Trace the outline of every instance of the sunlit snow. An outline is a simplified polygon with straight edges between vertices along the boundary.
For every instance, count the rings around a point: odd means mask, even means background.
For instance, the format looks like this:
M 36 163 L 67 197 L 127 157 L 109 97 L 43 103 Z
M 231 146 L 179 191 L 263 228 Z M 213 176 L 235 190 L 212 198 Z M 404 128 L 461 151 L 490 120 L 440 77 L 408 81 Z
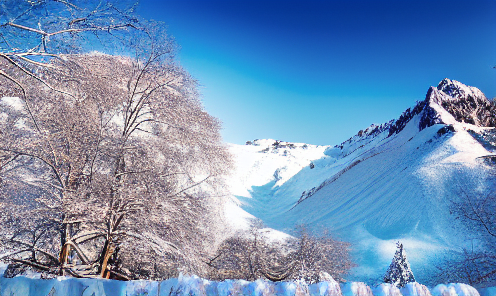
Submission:
M 306 224 L 315 229 L 328 229 L 339 238 L 352 243 L 353 255 L 358 267 L 352 271 L 351 279 L 375 283 L 380 281 L 393 256 L 396 242 L 400 240 L 407 250 L 412 269 L 419 282 L 428 282 L 435 271 L 434 263 L 449 250 L 458 250 L 472 242 L 464 240 L 465 235 L 460 235 L 464 230 L 449 210 L 450 202 L 459 198 L 466 189 L 472 194 L 487 194 L 494 189 L 494 178 L 481 160 L 481 156 L 494 155 L 469 134 L 469 130 L 480 132 L 486 128 L 457 121 L 436 102 L 431 101 L 431 107 L 435 109 L 444 123 L 453 125 L 455 132 L 446 134 L 437 133 L 446 124 L 436 124 L 419 131 L 420 114 L 413 117 L 400 132 L 389 137 L 387 129 L 377 134 L 371 134 L 372 130 L 383 126 L 372 126 L 337 147 L 296 144 L 290 149 L 285 142 L 283 148 L 276 148 L 275 140 L 270 139 L 254 141 L 252 145 L 231 145 L 230 149 L 236 158 L 236 171 L 228 181 L 234 196 L 239 202 L 239 206 L 249 214 L 236 214 L 238 226 L 249 222 L 252 216 L 260 219 L 269 227 L 291 234 L 297 224 Z M 435 95 L 447 100 L 445 93 L 435 89 Z

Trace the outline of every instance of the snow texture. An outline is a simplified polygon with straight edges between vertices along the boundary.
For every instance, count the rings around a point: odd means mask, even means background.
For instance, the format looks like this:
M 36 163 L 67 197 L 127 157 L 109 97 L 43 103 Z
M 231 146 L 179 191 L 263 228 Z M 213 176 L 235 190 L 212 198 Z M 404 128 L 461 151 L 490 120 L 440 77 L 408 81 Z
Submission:
M 364 283 L 362 282 L 349 282 L 351 283 L 347 283 L 342 286 L 342 295 L 345 296 L 373 296 L 371 288 Z
M 496 177 L 490 173 L 492 169 L 481 160 L 496 155 L 474 138 L 473 133 L 483 134 L 494 129 L 465 122 L 460 122 L 441 106 L 443 102 L 460 100 L 459 93 L 467 94 L 483 99 L 483 94 L 475 88 L 464 86 L 460 82 L 443 80 L 438 88 L 433 87 L 424 100 L 405 112 L 400 118 L 381 125 L 373 125 L 337 146 L 318 146 L 300 143 L 288 143 L 270 139 L 253 141 L 250 145 L 230 145 L 230 149 L 236 160 L 236 170 L 228 180 L 233 196 L 232 208 L 240 207 L 232 220 L 237 227 L 246 228 L 251 218 L 261 219 L 267 227 L 291 234 L 296 224 L 305 224 L 314 230 L 328 229 L 339 239 L 353 243 L 352 254 L 357 266 L 352 271 L 348 279 L 373 284 L 381 282 L 384 272 L 395 252 L 395 243 L 400 239 L 408 250 L 409 261 L 418 281 L 432 285 L 438 284 L 431 281 L 439 259 L 450 251 L 470 246 L 470 234 L 456 217 L 450 214 L 450 202 L 462 196 L 464 191 L 483 196 L 495 190 Z
M 387 283 L 382 283 L 374 288 L 372 291 L 374 296 L 400 296 L 402 295 L 400 289 L 395 285 Z
M 446 285 L 442 284 L 438 285 L 431 291 L 432 295 L 433 296 L 455 296 L 460 295 L 475 296 L 479 296 L 479 293 L 475 288 L 466 284 L 458 283 L 454 284 L 453 282 L 452 284 Z M 496 290 L 494 290 L 493 294 L 489 293 L 489 295 L 496 295 Z M 486 294 L 482 293 L 480 295 L 483 296 Z M 489 289 L 493 289 L 495 288 L 491 288 Z M 483 291 L 484 289 L 480 290 Z
M 382 284 L 372 288 L 361 282 L 351 282 L 340 285 L 333 280 L 309 285 L 302 281 L 290 282 L 272 282 L 261 280 L 251 282 L 240 280 L 228 280 L 220 282 L 209 281 L 193 276 L 181 276 L 176 279 L 171 279 L 159 282 L 149 281 L 121 281 L 101 279 L 79 279 L 67 277 L 60 277 L 49 280 L 36 279 L 23 276 L 19 276 L 9 279 L 0 277 L 0 296 L 61 296 L 65 295 L 78 296 L 128 296 L 155 295 L 160 296 L 164 295 L 189 296 L 232 296 L 236 295 L 265 296 L 273 295 L 284 296 L 432 296 L 479 296 L 477 290 L 470 286 L 463 284 L 438 285 L 430 292 L 428 288 L 418 283 L 408 283 L 402 290 L 391 284 Z M 486 288 L 481 296 L 493 296 L 496 289 L 496 288 Z
M 404 286 L 406 287 L 401 288 L 400 291 L 403 296 L 430 296 L 432 295 L 427 287 L 423 285 L 416 282 L 412 282 L 414 283 L 409 283 Z M 466 295 L 464 294 L 457 294 L 460 295 Z

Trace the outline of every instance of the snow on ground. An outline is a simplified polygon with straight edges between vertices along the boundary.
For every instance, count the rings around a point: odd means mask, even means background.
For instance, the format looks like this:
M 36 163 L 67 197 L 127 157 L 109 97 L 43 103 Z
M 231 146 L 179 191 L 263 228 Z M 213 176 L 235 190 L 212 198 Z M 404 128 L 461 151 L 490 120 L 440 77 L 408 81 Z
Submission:
M 250 217 L 260 218 L 268 227 L 291 234 L 297 224 L 305 223 L 315 229 L 324 228 L 329 229 L 339 238 L 353 243 L 352 253 L 358 266 L 352 272 L 350 279 L 372 283 L 379 283 L 394 254 L 395 244 L 399 239 L 404 245 L 414 273 L 420 282 L 430 282 L 434 270 L 433 263 L 449 250 L 458 249 L 468 243 L 459 222 L 449 212 L 450 202 L 467 191 L 473 194 L 486 194 L 493 190 L 496 181 L 479 158 L 491 154 L 469 134 L 468 130 L 480 131 L 487 129 L 468 124 L 450 121 L 456 131 L 445 134 L 437 133 L 445 124 L 437 124 L 419 131 L 420 114 L 413 117 L 400 133 L 387 137 L 387 129 L 376 135 L 364 133 L 336 147 L 295 144 L 292 149 L 287 146 L 275 148 L 273 139 L 259 140 L 253 145 L 230 145 L 230 150 L 236 157 L 237 170 L 228 182 L 237 203 L 248 215 L 238 211 L 238 225 L 247 225 Z M 442 113 L 443 120 L 451 115 Z
M 176 279 L 169 279 L 161 282 L 153 281 L 122 281 L 102 279 L 81 279 L 66 277 L 59 277 L 49 280 L 35 279 L 23 276 L 18 276 L 14 278 L 6 278 L 0 277 L 0 296 L 8 296 L 114 296 L 170 295 L 183 296 L 232 296 L 236 295 L 267 296 L 271 295 L 284 296 L 311 296 L 396 296 L 479 296 L 477 290 L 470 286 L 462 284 L 439 285 L 430 291 L 427 287 L 417 283 L 409 283 L 403 288 L 398 288 L 389 284 L 382 284 L 371 288 L 362 282 L 351 282 L 339 284 L 333 280 L 310 285 L 300 281 L 292 282 L 272 282 L 261 280 L 251 282 L 242 280 L 228 280 L 220 282 L 210 281 L 193 276 L 181 276 Z M 482 296 L 493 296 L 494 288 L 484 289 Z
M 251 145 L 240 145 L 230 144 L 229 149 L 236 155 L 235 172 L 231 177 L 229 183 L 231 191 L 235 196 L 250 197 L 250 191 L 252 186 L 263 186 L 270 182 L 275 181 L 272 187 L 280 186 L 285 183 L 303 168 L 309 166 L 312 161 L 320 159 L 325 156 L 324 153 L 329 146 L 322 146 L 310 145 L 299 143 L 292 143 L 295 148 L 288 147 L 284 141 L 277 149 L 273 144 L 277 141 L 270 139 L 264 140 L 257 140 Z
M 220 282 L 210 281 L 193 276 L 183 276 L 158 282 L 141 280 L 128 282 L 103 279 L 80 279 L 68 277 L 58 277 L 50 280 L 40 279 L 40 274 L 32 274 L 28 276 L 17 276 L 13 278 L 4 278 L 3 273 L 7 265 L 0 263 L 0 296 L 119 296 L 169 295 L 183 296 L 233 296 L 237 295 L 264 296 L 274 295 L 303 296 L 392 296 L 479 296 L 478 292 L 473 287 L 463 284 L 438 285 L 430 290 L 426 287 L 418 283 L 409 283 L 403 288 L 399 288 L 390 284 L 383 283 L 375 286 L 369 286 L 361 282 L 338 283 L 332 279 L 314 284 L 308 284 L 300 281 L 292 282 L 272 282 L 261 280 L 251 282 L 243 280 L 227 280 Z M 496 296 L 496 287 L 480 289 L 480 296 Z
M 283 185 L 303 169 L 310 170 L 310 163 L 317 162 L 313 165 L 321 166 L 327 157 L 324 153 L 330 146 L 323 146 L 309 145 L 301 143 L 293 143 L 294 148 L 287 147 L 285 142 L 278 148 L 272 145 L 277 141 L 270 139 L 263 140 L 255 140 L 252 145 L 240 145 L 230 144 L 229 149 L 235 157 L 235 169 L 233 175 L 229 176 L 228 184 L 233 197 L 231 201 L 227 204 L 225 214 L 233 227 L 240 229 L 247 230 L 252 220 L 257 217 L 241 209 L 247 206 L 246 198 L 251 198 L 255 193 L 253 187 L 260 187 L 272 190 Z M 301 181 L 297 190 L 300 191 L 306 190 L 309 185 L 317 186 L 326 178 L 322 176 L 314 176 L 308 175 L 306 179 Z M 281 236 L 280 232 L 272 232 L 277 236 Z
M 22 111 L 24 108 L 24 103 L 20 98 L 16 97 L 4 97 L 0 98 L 0 105 L 4 105 L 4 107 L 9 107 L 16 111 Z

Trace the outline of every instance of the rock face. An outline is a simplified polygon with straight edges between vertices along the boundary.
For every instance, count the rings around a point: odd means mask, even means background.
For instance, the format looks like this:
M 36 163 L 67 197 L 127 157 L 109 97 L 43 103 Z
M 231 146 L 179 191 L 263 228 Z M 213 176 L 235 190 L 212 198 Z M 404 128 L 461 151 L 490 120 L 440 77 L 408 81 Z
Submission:
M 446 78 L 441 81 L 437 87 L 430 87 L 427 93 L 425 100 L 420 102 L 412 109 L 408 109 L 395 121 L 389 127 L 389 136 L 399 133 L 414 116 L 423 112 L 419 125 L 419 131 L 436 124 L 440 124 L 445 123 L 436 109 L 433 105 L 438 105 L 451 114 L 456 121 L 463 122 L 484 127 L 496 127 L 496 104 L 487 99 L 483 93 L 478 88 L 467 86 L 457 81 Z
M 426 98 L 426 102 L 428 105 L 435 104 L 439 105 L 445 110 L 452 115 L 455 120 L 459 122 L 464 122 L 478 126 L 489 127 L 496 127 L 496 119 L 495 114 L 496 110 L 496 106 L 493 102 L 489 101 L 481 91 L 474 87 L 467 86 L 457 81 L 448 79 L 447 78 L 440 82 L 437 88 L 431 87 L 428 92 Z
M 448 96 L 450 97 L 442 101 L 440 105 L 452 115 L 458 122 L 464 122 L 479 126 L 490 127 L 496 127 L 496 121 L 495 114 L 496 110 L 496 105 L 487 99 L 483 93 L 478 88 L 466 86 L 460 82 L 448 79 L 445 79 L 438 85 L 437 89 Z

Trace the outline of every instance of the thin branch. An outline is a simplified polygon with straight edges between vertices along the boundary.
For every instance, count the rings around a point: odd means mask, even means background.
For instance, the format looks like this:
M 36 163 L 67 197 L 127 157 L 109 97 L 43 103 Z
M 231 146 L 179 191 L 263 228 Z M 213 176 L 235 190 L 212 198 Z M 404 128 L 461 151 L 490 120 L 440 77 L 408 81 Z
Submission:
M 31 109 L 27 100 L 27 95 L 24 86 L 18 81 L 14 78 L 9 75 L 2 70 L 0 68 L 0 75 L 10 80 L 16 84 L 21 88 L 23 94 L 25 105 L 26 103 L 26 108 L 30 117 L 34 124 L 36 129 L 40 134 L 41 135 L 42 133 L 40 128 L 36 119 L 31 111 Z M 1 53 L 0 56 L 3 56 Z
M 37 33 L 41 35 L 46 36 L 49 34 L 45 32 L 37 29 L 35 29 L 21 25 L 12 23 L 13 22 L 10 22 L 5 25 L 7 25 L 21 29 L 26 30 L 28 31 Z
M 0 170 L 7 165 L 16 159 L 21 155 L 19 154 L 15 154 L 15 155 L 5 162 L 1 164 L 0 165 Z
M 76 252 L 80 258 L 83 263 L 84 264 L 88 264 L 89 260 L 88 258 L 80 248 L 78 244 L 73 241 L 69 240 L 66 243 L 66 245 L 68 245 L 72 247 Z
M 51 168 L 53 173 L 55 174 L 57 180 L 61 185 L 61 186 L 65 191 L 65 186 L 60 175 L 58 171 L 53 164 L 43 158 L 44 157 L 39 156 L 29 153 L 13 150 L 12 149 L 0 148 L 0 151 L 4 151 L 14 153 L 21 155 L 32 157 L 40 160 Z
M 41 249 L 37 248 L 32 245 L 28 243 L 23 242 L 15 239 L 11 239 L 11 242 L 20 244 L 30 248 L 30 251 L 33 250 L 41 253 L 45 255 L 56 262 L 58 262 L 57 258 L 53 255 L 49 253 L 48 252 Z
M 202 181 L 198 182 L 197 183 L 190 186 L 172 195 L 167 196 L 169 197 L 174 197 L 188 190 L 201 184 L 207 180 L 207 179 L 211 177 L 210 175 L 208 176 L 204 179 Z
M 48 266 L 37 263 L 31 261 L 20 259 L 12 259 L 12 261 L 21 263 L 29 266 L 34 267 L 41 270 L 48 271 L 50 270 L 50 267 Z
M 162 175 L 157 175 L 157 177 L 167 177 L 177 175 L 184 175 L 188 173 L 182 172 L 175 172 L 177 173 L 173 173 Z
M 23 249 L 19 250 L 4 254 L 0 255 L 0 259 L 6 258 L 11 256 L 14 255 L 25 252 L 30 252 L 33 250 L 30 248 L 26 249 Z
M 134 174 L 140 174 L 152 171 L 150 170 L 144 170 L 142 171 L 127 171 L 116 174 L 115 177 L 119 177 L 123 175 Z
M 76 97 L 69 93 L 61 90 L 56 89 L 39 77 L 33 74 L 28 71 L 23 67 L 7 56 L 6 54 L 0 53 L 0 57 L 2 57 L 18 68 L 23 72 L 29 76 L 39 81 L 52 90 L 69 96 L 73 98 L 77 98 Z M 1 74 L 9 79 L 10 79 L 18 84 L 15 79 L 6 76 L 1 73 L 2 71 L 0 73 Z
M 79 28 L 74 28 L 66 29 L 50 33 L 48 33 L 44 31 L 9 22 L 6 25 L 36 33 L 43 36 L 44 37 L 48 37 L 60 34 L 69 33 L 78 33 L 90 31 L 107 31 L 116 30 L 124 28 L 131 27 L 137 29 L 134 25 L 128 23 L 124 24 L 116 25 L 112 25 L 105 27 L 101 27 Z
M 81 10 L 82 9 L 77 6 L 64 0 L 53 0 L 53 1 L 65 4 L 65 5 L 73 8 L 77 10 Z
M 56 68 L 52 65 L 47 63 L 42 63 L 26 58 L 25 56 L 15 55 L 16 56 L 22 60 L 26 62 L 31 63 L 37 66 L 49 68 L 54 69 Z
M 95 238 L 105 236 L 105 232 L 104 232 L 101 230 L 95 230 L 97 231 L 93 231 L 85 233 L 78 234 L 72 237 L 71 240 L 79 244 Z

